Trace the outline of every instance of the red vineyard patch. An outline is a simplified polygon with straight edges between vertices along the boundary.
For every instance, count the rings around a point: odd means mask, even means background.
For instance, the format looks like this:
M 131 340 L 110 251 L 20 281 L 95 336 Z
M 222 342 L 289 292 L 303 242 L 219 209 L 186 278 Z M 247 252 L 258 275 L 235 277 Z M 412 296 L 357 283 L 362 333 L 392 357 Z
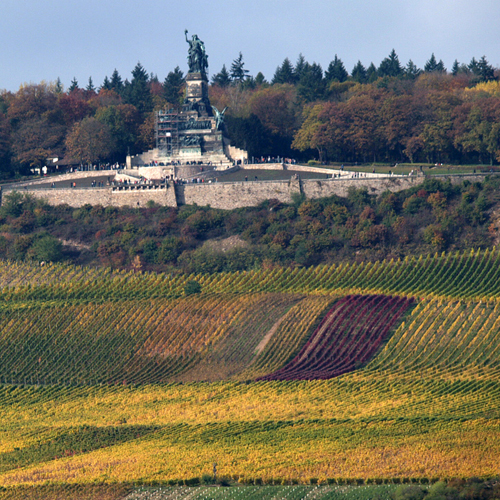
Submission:
M 413 299 L 380 295 L 361 296 L 355 295 L 345 297 L 338 301 L 328 312 L 297 356 L 284 367 L 270 374 L 260 378 L 259 380 L 300 380 L 329 379 L 357 369 L 364 365 L 372 358 L 391 329 L 406 310 L 412 303 Z

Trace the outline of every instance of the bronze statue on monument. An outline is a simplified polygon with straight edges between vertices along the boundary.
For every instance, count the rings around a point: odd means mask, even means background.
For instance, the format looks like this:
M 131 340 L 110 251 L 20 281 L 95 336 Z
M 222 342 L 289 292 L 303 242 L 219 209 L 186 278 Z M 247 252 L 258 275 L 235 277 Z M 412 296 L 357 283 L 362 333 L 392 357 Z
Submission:
M 206 77 L 206 71 L 208 67 L 208 57 L 205 50 L 205 46 L 203 42 L 199 39 L 197 35 L 193 35 L 190 41 L 187 36 L 188 30 L 185 30 L 185 34 L 186 40 L 189 45 L 188 54 L 188 64 L 190 73 L 200 73 Z

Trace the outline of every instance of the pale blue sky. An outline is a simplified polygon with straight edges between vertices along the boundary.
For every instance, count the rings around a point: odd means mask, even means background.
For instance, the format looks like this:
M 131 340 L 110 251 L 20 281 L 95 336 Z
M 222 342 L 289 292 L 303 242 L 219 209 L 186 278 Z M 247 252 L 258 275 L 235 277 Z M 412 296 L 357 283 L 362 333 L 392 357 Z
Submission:
M 467 64 L 473 56 L 479 59 L 484 54 L 492 65 L 500 68 L 500 0 L 494 0 L 251 0 L 0 0 L 0 89 L 16 91 L 23 82 L 55 81 L 59 76 L 64 86 L 68 86 L 74 76 L 83 88 L 91 75 L 96 87 L 117 68 L 123 79 L 127 78 L 138 61 L 162 81 L 177 65 L 186 73 L 187 45 L 184 38 L 184 29 L 189 29 L 189 35 L 196 34 L 204 41 L 209 58 L 209 74 L 217 73 L 225 62 L 228 68 L 241 50 L 246 67 L 254 77 L 261 70 L 269 81 L 286 56 L 294 63 L 301 52 L 309 62 L 318 62 L 325 69 L 337 53 L 350 73 L 358 59 L 367 67 L 372 61 L 378 66 L 394 47 L 403 65 L 410 59 L 421 68 L 433 53 L 450 69 L 455 58 Z

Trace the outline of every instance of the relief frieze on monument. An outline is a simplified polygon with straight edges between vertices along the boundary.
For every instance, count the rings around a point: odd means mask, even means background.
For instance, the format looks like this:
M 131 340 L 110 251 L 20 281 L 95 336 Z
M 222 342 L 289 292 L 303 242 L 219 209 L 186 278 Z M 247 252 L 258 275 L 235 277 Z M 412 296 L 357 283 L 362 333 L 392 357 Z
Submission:
M 204 130 L 212 128 L 212 120 L 196 120 L 191 117 L 185 122 L 180 122 L 178 127 L 180 131 L 189 130 Z

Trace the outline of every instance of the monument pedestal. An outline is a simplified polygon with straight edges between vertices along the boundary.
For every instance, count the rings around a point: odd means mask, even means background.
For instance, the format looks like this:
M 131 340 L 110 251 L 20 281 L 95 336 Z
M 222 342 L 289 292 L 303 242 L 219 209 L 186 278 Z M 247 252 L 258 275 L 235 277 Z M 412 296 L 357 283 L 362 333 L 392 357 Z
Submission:
M 189 73 L 186 77 L 186 94 L 185 103 L 196 103 L 203 102 L 209 105 L 208 90 L 208 82 L 201 73 Z

